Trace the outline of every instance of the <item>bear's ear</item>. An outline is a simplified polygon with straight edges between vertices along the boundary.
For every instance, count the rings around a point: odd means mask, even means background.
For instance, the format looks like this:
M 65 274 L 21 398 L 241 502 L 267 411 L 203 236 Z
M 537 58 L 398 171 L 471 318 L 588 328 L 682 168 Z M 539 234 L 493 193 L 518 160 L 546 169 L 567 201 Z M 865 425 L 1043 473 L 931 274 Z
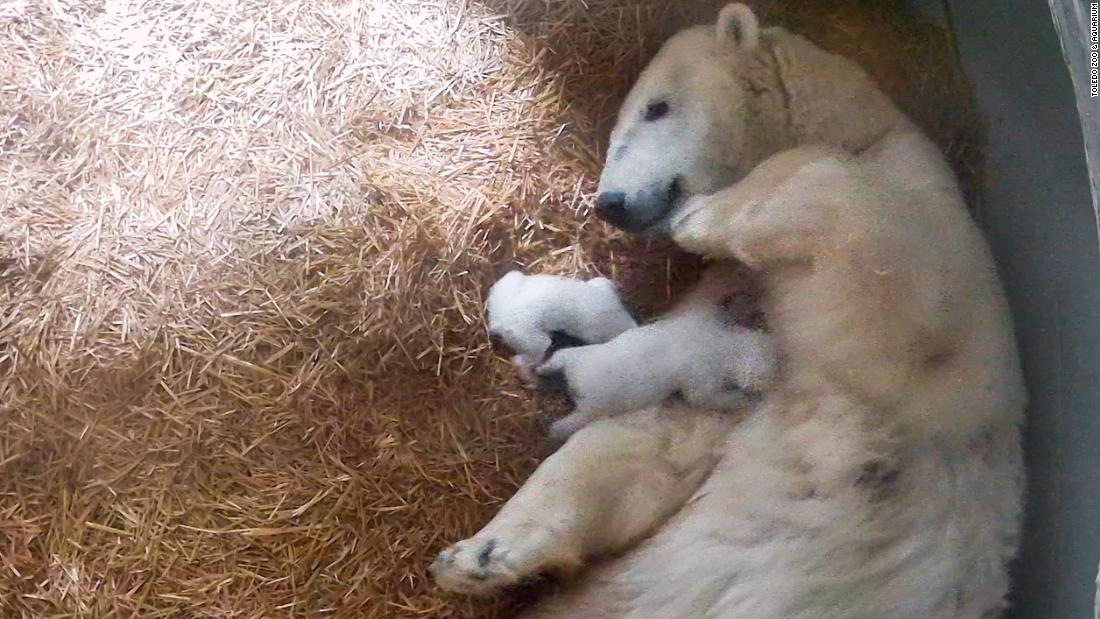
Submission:
M 716 26 L 717 39 L 721 42 L 742 50 L 748 50 L 756 47 L 759 40 L 759 26 L 758 21 L 751 8 L 743 4 L 734 3 L 727 5 L 720 11 Z

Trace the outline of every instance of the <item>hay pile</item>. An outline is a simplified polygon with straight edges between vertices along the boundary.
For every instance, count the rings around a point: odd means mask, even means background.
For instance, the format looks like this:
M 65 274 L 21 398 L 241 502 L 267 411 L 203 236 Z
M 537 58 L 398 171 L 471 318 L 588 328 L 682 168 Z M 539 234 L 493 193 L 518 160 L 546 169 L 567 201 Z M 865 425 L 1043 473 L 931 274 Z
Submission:
M 684 23 L 712 18 L 717 3 L 621 0 L 442 0 L 422 3 L 403 0 L 167 0 L 11 0 L 0 3 L 0 375 L 0 616 L 278 617 L 283 616 L 490 616 L 508 611 L 509 600 L 479 607 L 430 589 L 424 566 L 444 544 L 474 532 L 525 477 L 540 456 L 541 419 L 504 364 L 489 352 L 482 322 L 481 294 L 502 266 L 517 261 L 532 270 L 587 275 L 602 271 L 623 282 L 632 300 L 649 313 L 660 311 L 691 278 L 694 264 L 659 244 L 632 242 L 587 217 L 601 148 L 617 98 L 663 36 Z M 970 179 L 976 150 L 971 113 L 943 35 L 900 15 L 892 2 L 758 3 L 764 14 L 864 62 L 949 150 L 958 169 Z

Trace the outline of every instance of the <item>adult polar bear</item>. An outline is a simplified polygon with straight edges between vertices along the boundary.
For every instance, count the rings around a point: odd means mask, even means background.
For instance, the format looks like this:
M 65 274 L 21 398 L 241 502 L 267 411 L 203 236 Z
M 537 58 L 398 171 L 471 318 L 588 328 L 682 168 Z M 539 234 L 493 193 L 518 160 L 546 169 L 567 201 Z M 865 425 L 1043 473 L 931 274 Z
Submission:
M 688 29 L 669 40 L 645 71 L 625 102 L 612 138 L 599 201 L 606 217 L 626 229 L 666 229 L 681 246 L 717 258 L 736 258 L 759 270 L 767 291 L 763 309 L 784 357 L 780 381 L 746 420 L 670 405 L 591 423 L 550 456 L 483 531 L 443 552 L 433 568 L 440 583 L 449 589 L 483 594 L 549 568 L 574 568 L 596 554 L 623 553 L 591 567 L 565 593 L 543 600 L 530 617 L 729 617 L 759 619 L 894 618 L 983 618 L 999 615 L 1007 588 L 1006 565 L 1016 549 L 1023 479 L 1018 434 L 1025 397 L 1006 305 L 986 245 L 965 211 L 955 180 L 940 154 L 855 65 L 779 28 L 760 29 L 749 8 L 730 4 L 714 26 Z

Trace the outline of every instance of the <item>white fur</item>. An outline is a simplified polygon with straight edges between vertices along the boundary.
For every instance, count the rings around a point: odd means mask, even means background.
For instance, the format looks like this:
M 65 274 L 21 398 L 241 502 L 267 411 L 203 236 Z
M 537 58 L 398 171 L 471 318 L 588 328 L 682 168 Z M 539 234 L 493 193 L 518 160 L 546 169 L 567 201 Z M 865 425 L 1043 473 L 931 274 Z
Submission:
M 623 306 L 611 281 L 604 278 L 582 281 L 547 275 L 525 275 L 515 270 L 505 275 L 490 290 L 487 305 L 490 330 L 518 353 L 513 357 L 523 378 L 535 366 L 539 375 L 563 372 L 575 405 L 573 413 L 551 425 L 551 435 L 561 441 L 593 420 L 657 405 L 677 393 L 695 407 L 722 410 L 743 407 L 767 387 L 775 373 L 776 353 L 767 333 L 727 323 L 720 304 L 734 267 L 720 264 L 710 268 L 698 287 L 667 317 L 639 328 Z M 543 364 L 554 331 L 562 331 L 591 344 L 557 351 Z M 710 335 L 700 340 L 699 333 Z
M 654 152 L 615 162 L 614 146 L 659 150 L 668 159 L 683 151 L 694 161 L 710 158 L 710 164 L 677 172 L 691 175 L 687 199 L 662 224 L 687 249 L 756 266 L 767 292 L 763 306 L 784 361 L 778 381 L 746 421 L 670 405 L 593 422 L 543 464 L 484 530 L 442 554 L 433 569 L 443 587 L 484 594 L 550 567 L 578 568 L 593 555 L 620 553 L 618 558 L 593 565 L 564 593 L 546 599 L 527 617 L 807 619 L 919 618 L 986 619 L 1000 615 L 1008 584 L 1006 564 L 1016 551 L 1023 480 L 1018 428 L 1026 400 L 1006 305 L 984 241 L 966 214 L 956 183 L 939 153 L 853 63 L 826 53 L 782 29 L 761 29 L 755 48 L 731 47 L 710 28 L 695 28 L 671 39 L 635 85 L 617 125 L 605 182 L 621 191 L 645 191 L 653 176 L 667 171 Z M 649 142 L 647 131 L 662 132 L 658 122 L 637 126 L 633 107 L 671 85 L 702 116 L 686 124 L 721 134 L 708 136 L 702 155 L 689 137 L 671 135 L 668 143 Z M 745 166 L 752 171 L 735 185 L 720 184 Z
M 489 291 L 486 307 L 490 333 L 496 333 L 515 353 L 514 362 L 522 368 L 533 368 L 544 361 L 551 344 L 551 332 L 561 331 L 588 343 L 599 343 L 608 341 L 626 330 L 634 328 L 636 323 L 622 303 L 613 282 L 602 277 L 584 281 L 549 275 L 526 275 L 518 271 L 511 271 L 495 283 Z
M 722 308 L 722 297 L 728 293 L 728 281 L 734 277 L 732 266 L 720 264 L 708 269 L 699 286 L 666 317 L 650 324 L 626 331 L 604 344 L 564 349 L 555 353 L 537 372 L 543 375 L 563 371 L 575 406 L 574 412 L 551 425 L 551 435 L 559 439 L 566 438 L 594 419 L 643 409 L 660 403 L 678 392 L 687 403 L 699 408 L 725 410 L 740 408 L 754 401 L 754 396 L 766 390 L 775 375 L 777 360 L 771 337 L 765 332 L 730 323 Z
M 759 44 L 759 24 L 751 9 L 741 4 L 728 4 L 719 13 L 716 25 L 716 33 L 719 43 L 735 46 L 748 50 L 754 49 Z

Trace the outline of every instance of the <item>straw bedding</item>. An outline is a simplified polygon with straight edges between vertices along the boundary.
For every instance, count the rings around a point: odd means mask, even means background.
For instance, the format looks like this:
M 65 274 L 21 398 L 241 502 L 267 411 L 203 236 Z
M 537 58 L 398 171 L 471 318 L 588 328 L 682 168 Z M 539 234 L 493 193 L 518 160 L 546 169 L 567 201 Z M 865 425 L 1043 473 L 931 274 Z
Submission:
M 627 239 L 589 217 L 591 197 L 615 103 L 659 40 L 682 24 L 709 19 L 719 3 L 621 0 L 344 0 L 5 0 L 0 3 L 0 564 L 0 617 L 501 616 L 519 602 L 504 599 L 480 606 L 433 591 L 424 570 L 436 550 L 478 529 L 545 454 L 539 409 L 486 346 L 481 297 L 502 266 L 518 263 L 533 271 L 615 277 L 645 314 L 660 311 L 692 279 L 696 264 L 659 243 Z M 759 2 L 763 14 L 863 62 L 942 144 L 971 187 L 978 147 L 973 117 L 945 35 L 905 16 L 893 2 Z

